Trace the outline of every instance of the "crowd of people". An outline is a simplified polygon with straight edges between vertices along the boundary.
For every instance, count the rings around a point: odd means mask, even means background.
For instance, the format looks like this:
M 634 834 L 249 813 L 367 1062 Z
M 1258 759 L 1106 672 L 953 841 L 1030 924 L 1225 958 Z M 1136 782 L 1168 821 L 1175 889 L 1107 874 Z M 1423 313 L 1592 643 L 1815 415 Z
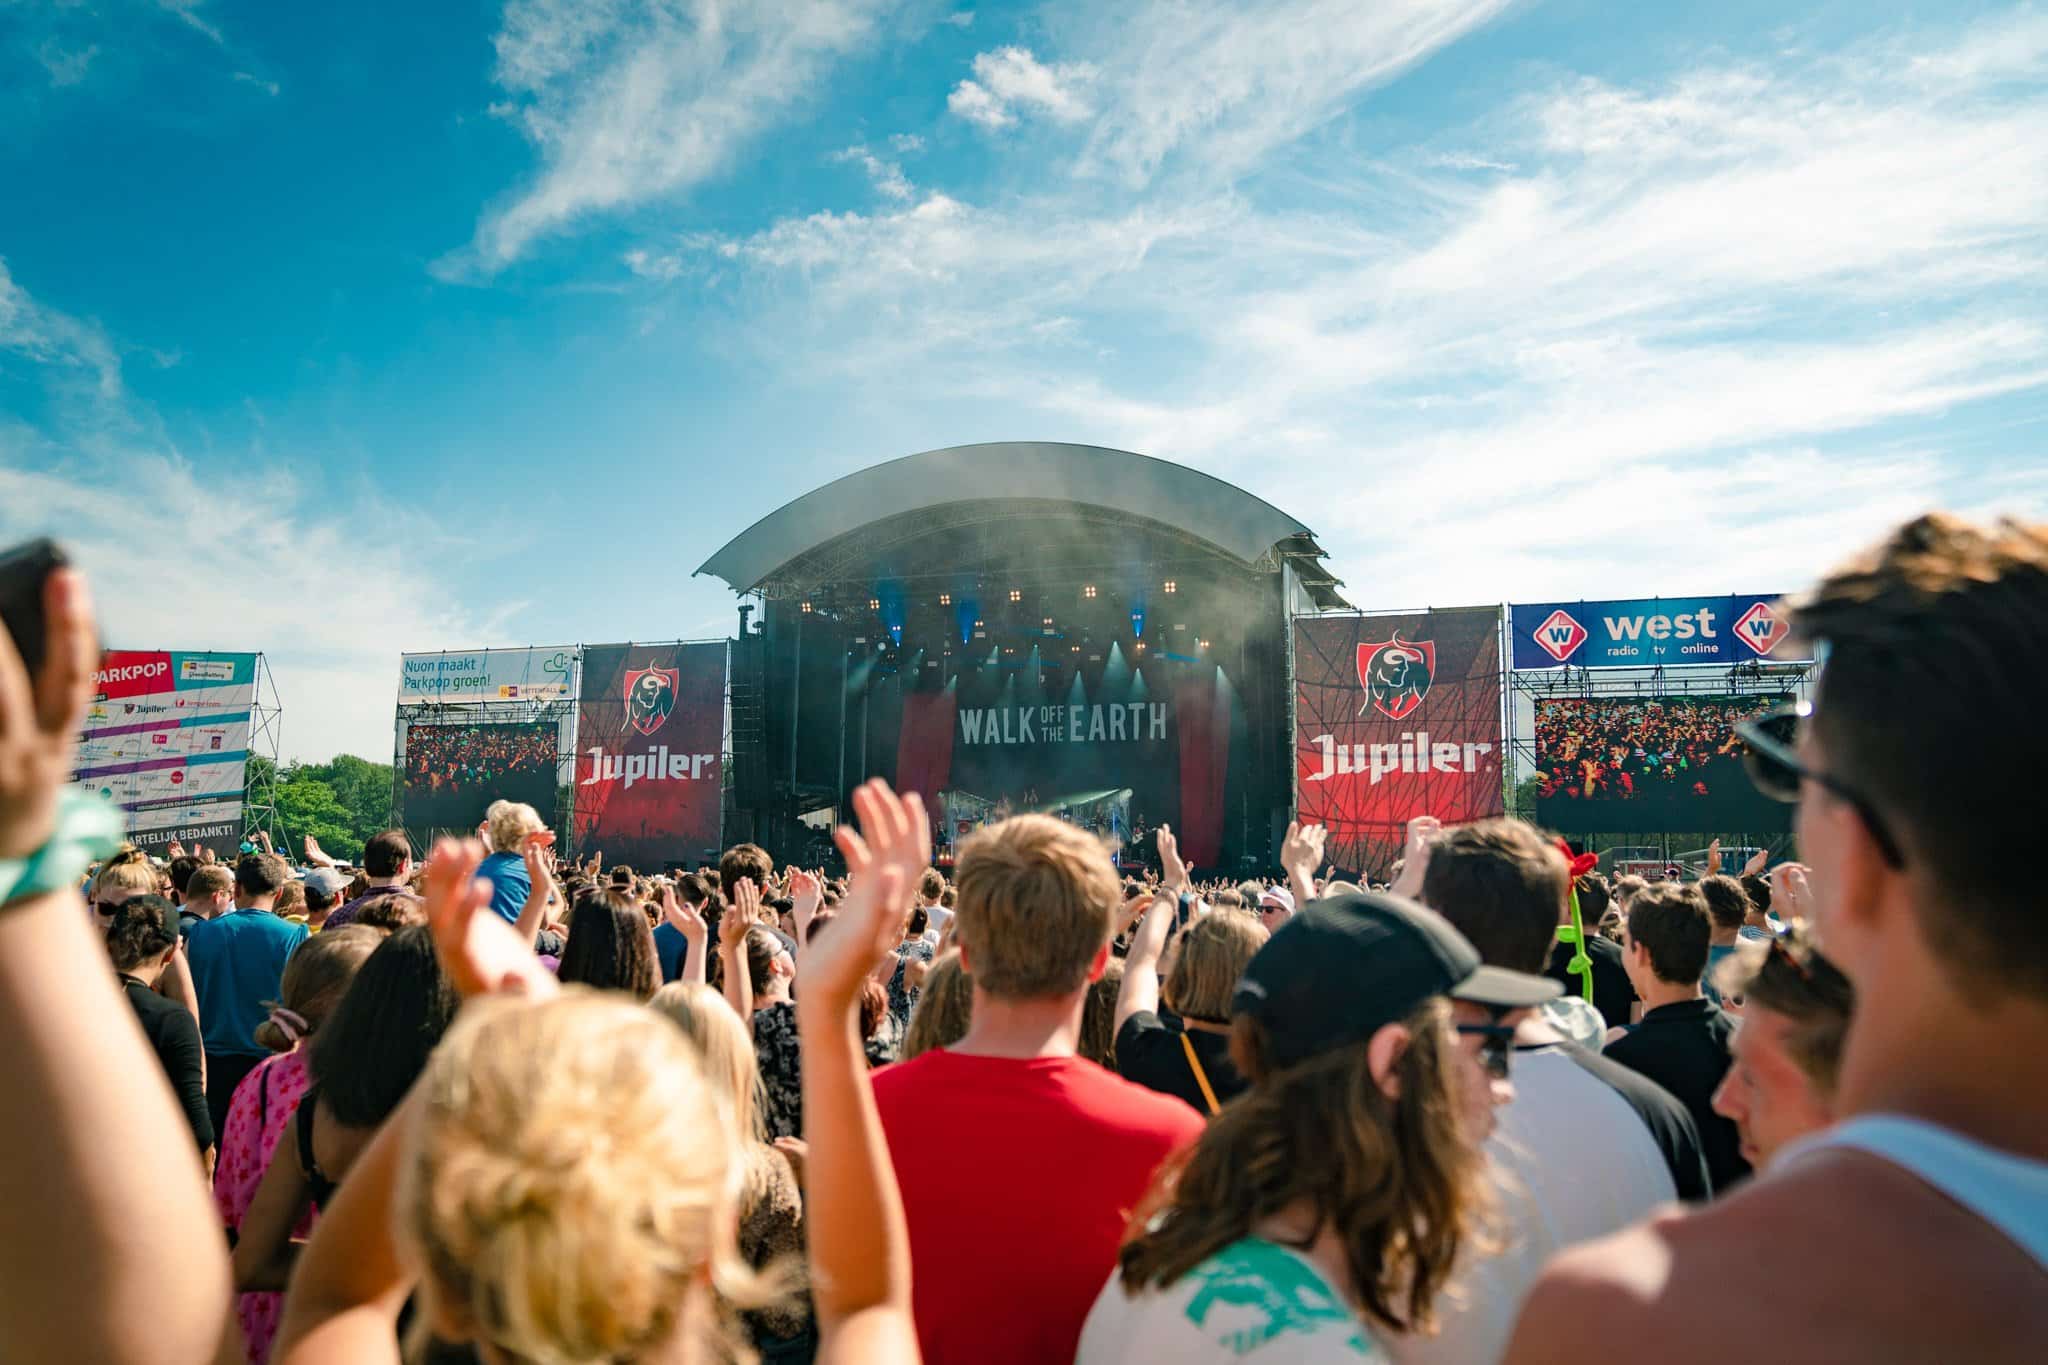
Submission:
M 1534 726 L 1539 796 L 1545 800 L 1626 801 L 1671 792 L 1694 797 L 1710 796 L 1720 784 L 1744 784 L 1741 762 L 1743 747 L 1733 727 L 1760 709 L 1754 698 L 1673 697 L 1641 700 L 1550 698 L 1537 703 Z
M 869 782 L 835 837 L 845 874 L 782 865 L 752 843 L 727 849 L 714 872 L 668 876 L 562 858 L 532 807 L 498 800 L 473 837 L 418 850 L 391 830 L 346 868 L 309 843 L 299 868 L 262 843 L 230 864 L 178 849 L 166 865 L 119 846 L 116 815 L 63 785 L 92 673 L 94 629 L 82 579 L 61 570 L 47 584 L 45 662 L 35 675 L 0 641 L 0 1008 L 15 1197 L 1 1204 L 0 1341 L 23 1359 L 116 1361 L 863 1362 L 1552 1362 L 1625 1358 L 2013 1362 L 2039 1359 L 2048 1338 L 2048 948 L 2032 886 L 2008 867 L 2035 814 L 2019 787 L 2048 757 L 2031 699 L 2048 667 L 2048 527 L 1913 521 L 1790 604 L 1825 663 L 1813 700 L 1743 728 L 1749 780 L 1797 808 L 1800 862 L 1686 883 L 1603 877 L 1559 842 L 1512 818 L 1448 827 L 1418 813 L 1391 886 L 1354 885 L 1326 873 L 1320 827 L 1290 827 L 1271 883 L 1202 882 L 1161 827 L 1155 875 L 1122 877 L 1098 837 L 1050 817 L 1022 814 L 975 833 L 942 876 L 922 801 Z
M 492 725 L 416 725 L 406 728 L 403 776 L 408 789 L 430 795 L 457 792 L 474 792 L 509 783 L 530 787 L 537 778 L 545 789 L 553 785 L 558 769 L 559 736 L 553 724 L 511 723 Z

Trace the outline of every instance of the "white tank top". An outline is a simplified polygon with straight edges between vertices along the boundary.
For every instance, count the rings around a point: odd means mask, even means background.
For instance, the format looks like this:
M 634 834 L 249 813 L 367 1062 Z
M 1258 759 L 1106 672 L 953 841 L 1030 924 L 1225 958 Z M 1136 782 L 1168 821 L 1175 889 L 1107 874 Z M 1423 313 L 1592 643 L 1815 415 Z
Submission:
M 1779 1168 L 1827 1148 L 1849 1148 L 1867 1152 L 1906 1170 L 2001 1231 L 2040 1266 L 2048 1270 L 2048 1164 L 1999 1151 L 1929 1123 L 1896 1115 L 1863 1115 L 1787 1145 L 1773 1164 Z

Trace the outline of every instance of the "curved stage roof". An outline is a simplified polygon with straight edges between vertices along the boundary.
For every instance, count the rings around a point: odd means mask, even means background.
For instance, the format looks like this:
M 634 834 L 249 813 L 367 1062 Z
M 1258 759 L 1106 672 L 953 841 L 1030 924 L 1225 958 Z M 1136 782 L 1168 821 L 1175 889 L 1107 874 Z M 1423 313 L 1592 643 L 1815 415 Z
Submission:
M 720 577 L 741 593 L 804 579 L 835 558 L 834 547 L 889 521 L 910 517 L 927 529 L 944 521 L 939 509 L 1003 503 L 1029 503 L 1050 511 L 1064 503 L 1085 514 L 1159 526 L 1247 566 L 1291 560 L 1308 591 L 1323 605 L 1342 605 L 1311 530 L 1255 495 L 1187 466 L 1125 451 L 1068 443 L 998 442 L 944 448 L 903 457 L 848 474 L 771 512 L 718 550 L 696 572 Z

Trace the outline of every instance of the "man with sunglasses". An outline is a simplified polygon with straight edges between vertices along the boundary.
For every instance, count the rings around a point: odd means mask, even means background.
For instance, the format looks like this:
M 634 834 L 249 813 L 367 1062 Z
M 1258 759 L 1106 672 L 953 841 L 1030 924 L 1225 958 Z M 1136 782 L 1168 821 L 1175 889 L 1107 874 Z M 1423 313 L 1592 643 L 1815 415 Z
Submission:
M 1821 666 L 1811 703 L 1743 731 L 1760 787 L 1798 802 L 1799 855 L 1811 869 L 1812 929 L 1861 1002 L 1847 1028 L 1833 1100 L 1836 1125 L 1778 1150 L 1768 1171 L 1728 1199 L 1689 1217 L 1668 1216 L 1558 1258 L 1528 1302 L 1507 1360 L 1519 1364 L 1644 1356 L 1670 1362 L 1719 1362 L 1746 1345 L 1778 1360 L 2018 1362 L 2040 1360 L 2048 1334 L 2048 941 L 2037 879 L 2011 872 L 2016 853 L 2039 843 L 2038 780 L 2048 768 L 2048 727 L 2039 711 L 2048 664 L 2048 525 L 1975 525 L 1938 513 L 1910 522 L 1792 604 L 1792 635 L 1810 643 Z
M 1455 1294 L 1438 1301 L 1439 1333 L 1398 1337 L 1388 1348 L 1401 1365 L 1498 1360 L 1511 1334 L 1522 1299 L 1534 1285 L 1546 1259 L 1563 1248 L 1613 1233 L 1676 1198 L 1705 1199 L 1710 1189 L 1696 1126 L 1680 1102 L 1646 1078 L 1566 1039 L 1540 1009 L 1482 1035 L 1481 1058 L 1513 1056 L 1514 1097 L 1495 1113 L 1497 1130 L 1488 1144 L 1503 1234 L 1497 1254 L 1471 1257 L 1459 1268 Z M 1497 818 L 1446 830 L 1428 850 L 1420 898 L 1467 938 L 1486 966 L 1534 975 L 1543 973 L 1560 919 L 1566 917 L 1571 872 L 1560 850 L 1521 821 Z M 1591 1014 L 1582 997 L 1570 1002 Z

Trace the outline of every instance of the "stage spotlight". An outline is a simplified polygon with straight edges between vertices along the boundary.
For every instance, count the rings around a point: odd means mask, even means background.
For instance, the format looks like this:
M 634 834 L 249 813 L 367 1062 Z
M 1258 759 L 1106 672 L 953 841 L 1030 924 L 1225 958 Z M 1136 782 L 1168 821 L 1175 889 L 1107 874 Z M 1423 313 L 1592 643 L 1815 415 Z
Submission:
M 813 612 L 813 605 L 811 601 L 806 600 L 801 602 L 800 608 L 801 612 L 807 614 Z
M 1206 639 L 1197 639 L 1197 645 L 1198 649 L 1205 650 L 1209 647 L 1210 642 Z
M 1009 601 L 1013 603 L 1021 602 L 1021 590 L 1013 588 L 1009 592 Z
M 950 593 L 940 593 L 938 600 L 939 605 L 944 606 L 948 606 L 952 605 L 952 597 Z
M 881 606 L 880 599 L 871 597 L 868 602 L 868 606 L 871 611 L 879 611 Z
M 1090 584 L 1085 586 L 1084 591 L 1084 597 L 1088 599 L 1095 599 L 1097 596 L 1097 589 L 1096 585 Z
M 1164 592 L 1170 594 L 1177 592 L 1177 584 L 1176 580 L 1169 579 L 1164 581 L 1163 588 Z

